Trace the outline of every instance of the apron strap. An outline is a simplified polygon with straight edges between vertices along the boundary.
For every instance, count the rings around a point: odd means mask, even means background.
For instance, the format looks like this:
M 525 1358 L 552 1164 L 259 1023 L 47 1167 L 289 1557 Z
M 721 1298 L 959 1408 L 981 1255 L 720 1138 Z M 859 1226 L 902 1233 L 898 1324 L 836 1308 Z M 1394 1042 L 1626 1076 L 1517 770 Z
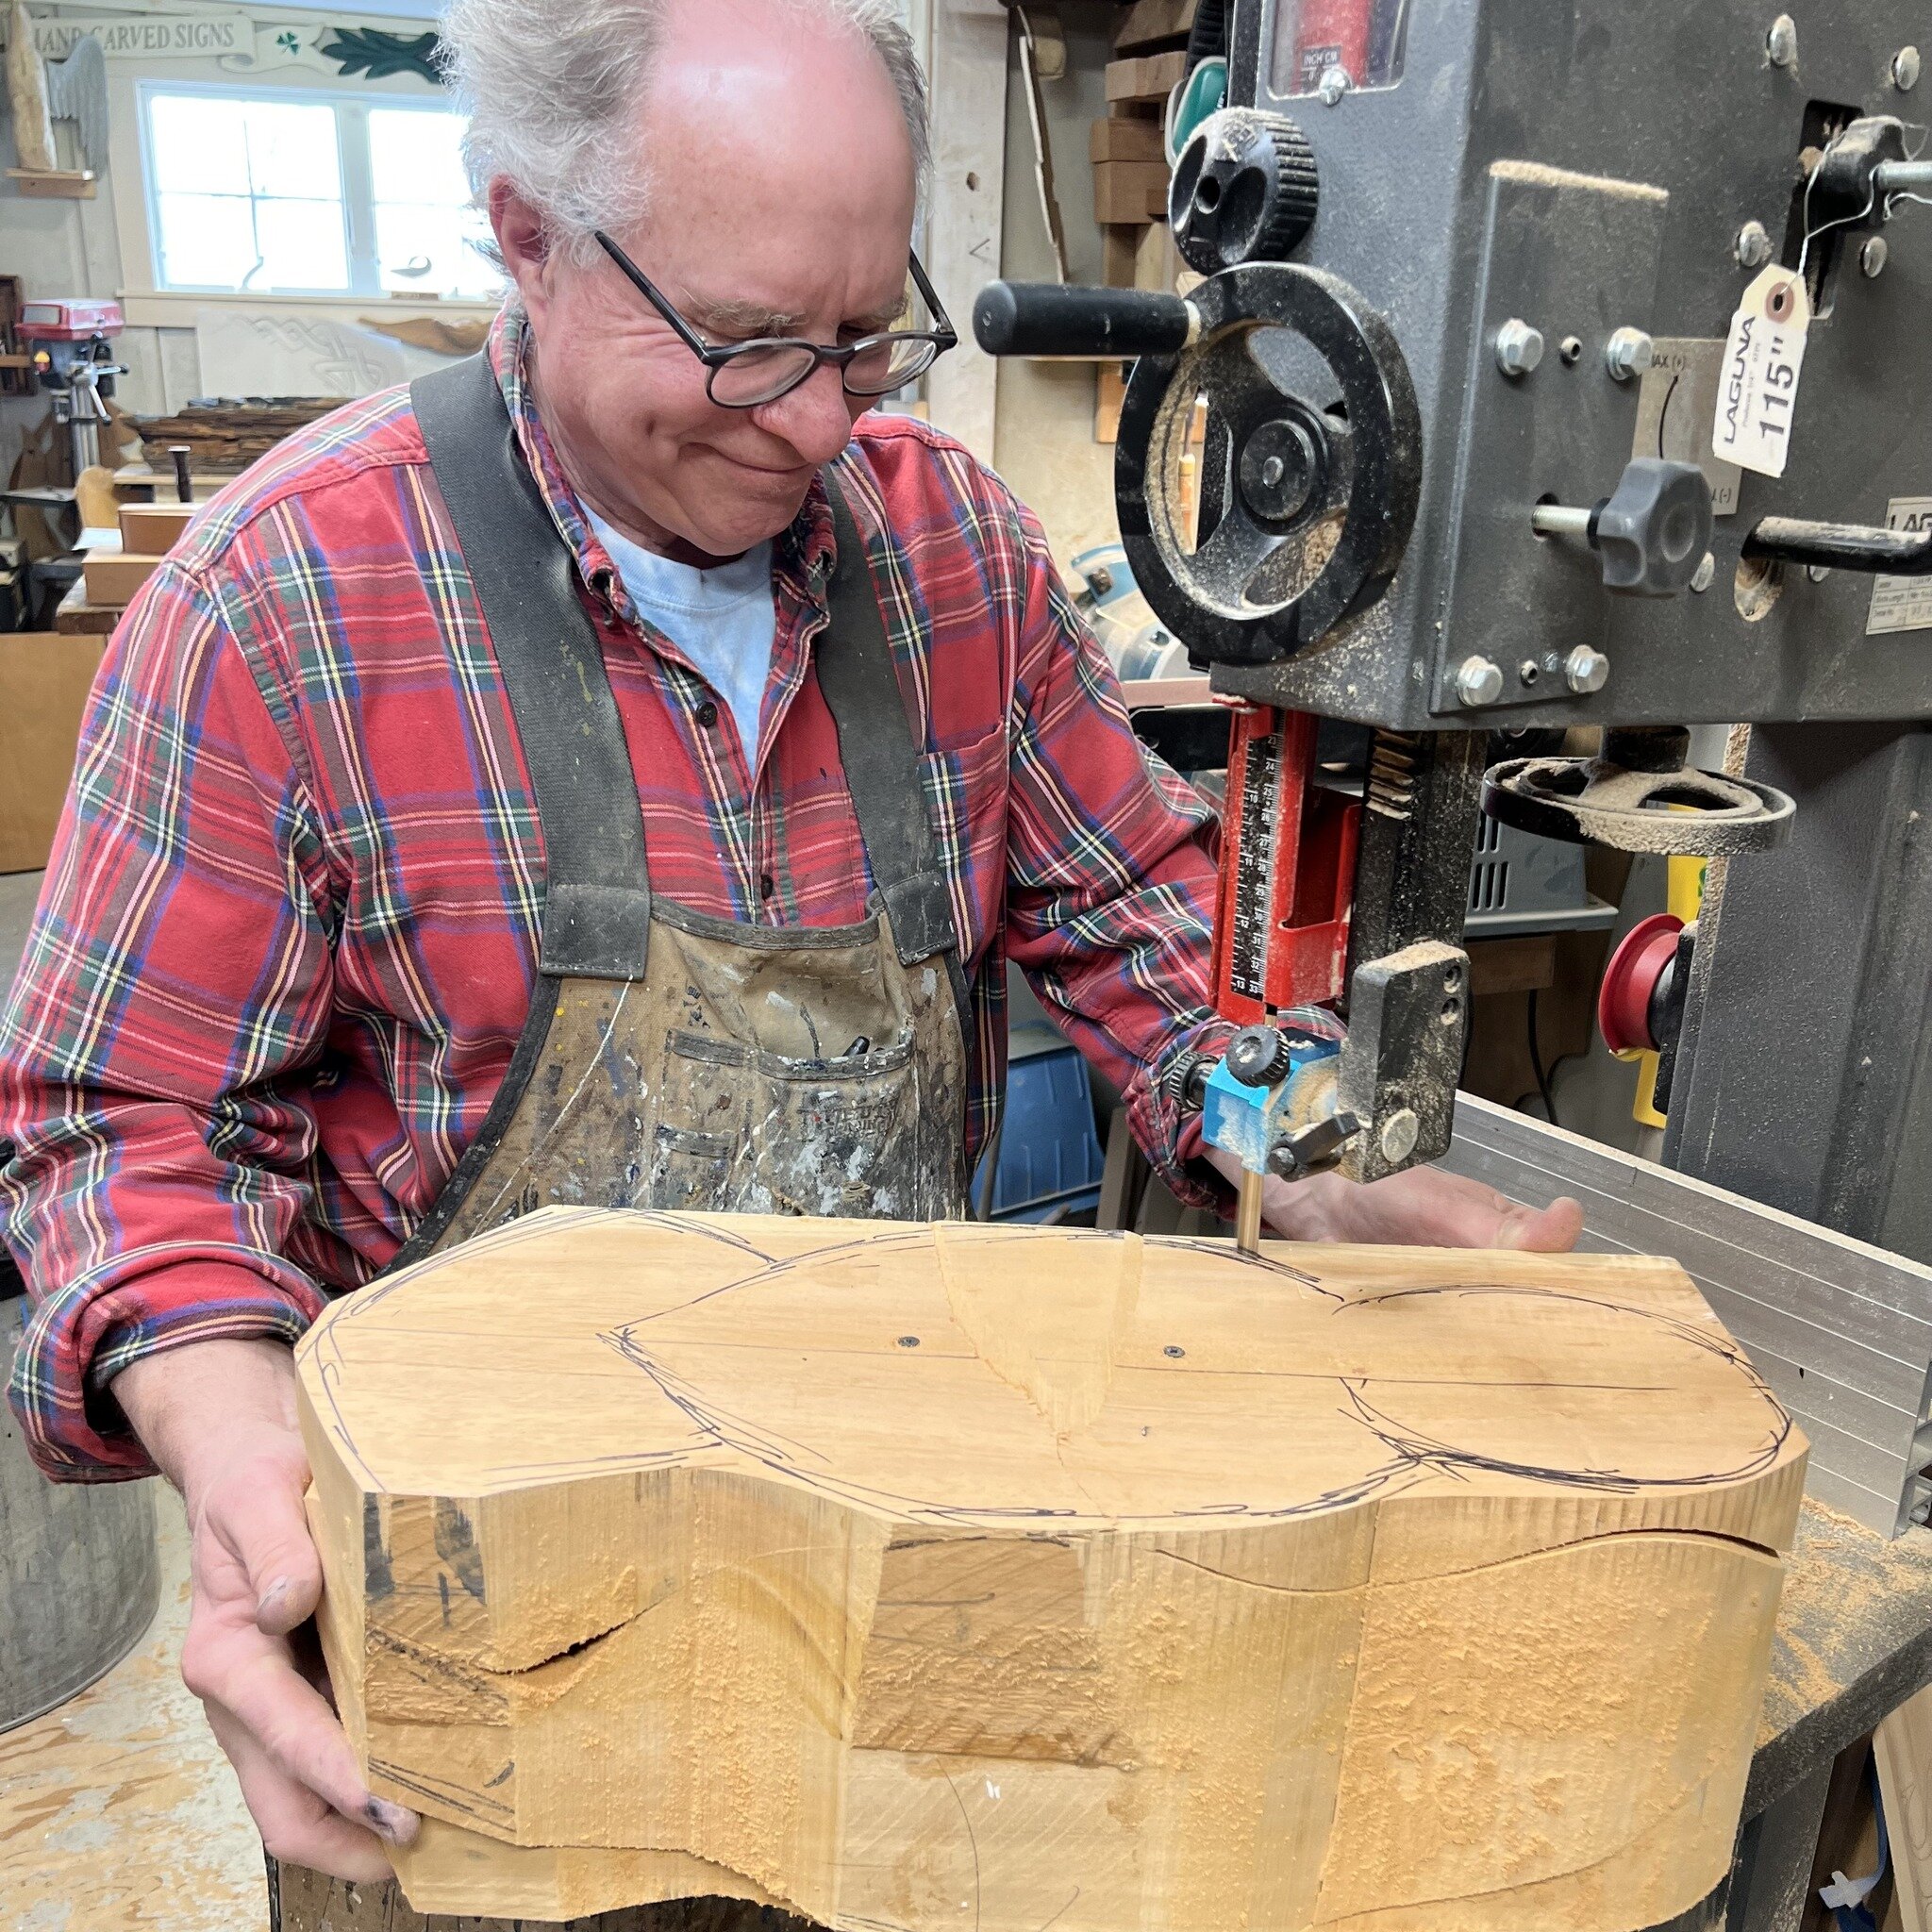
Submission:
M 948 954 L 956 989 L 961 974 L 961 952 L 948 887 L 928 817 L 918 756 L 866 550 L 845 497 L 828 472 L 823 473 L 834 524 L 839 561 L 828 591 L 830 623 L 816 647 L 816 669 L 822 693 L 835 723 L 841 758 L 863 844 L 903 966 Z
M 607 674 L 600 641 L 576 591 L 573 558 L 524 459 L 488 355 L 476 355 L 412 381 L 411 400 L 482 610 L 533 784 L 546 862 L 546 888 L 538 971 L 545 976 L 642 980 L 646 968 L 651 900 L 641 810 L 625 737 Z

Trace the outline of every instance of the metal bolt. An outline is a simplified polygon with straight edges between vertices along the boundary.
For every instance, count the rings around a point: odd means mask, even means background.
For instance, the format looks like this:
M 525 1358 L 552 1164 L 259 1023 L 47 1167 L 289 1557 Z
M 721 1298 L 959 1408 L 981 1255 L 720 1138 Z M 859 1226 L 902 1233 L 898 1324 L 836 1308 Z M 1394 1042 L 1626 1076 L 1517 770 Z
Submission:
M 1513 377 L 1528 375 L 1538 367 L 1543 355 L 1544 341 L 1541 332 L 1533 325 L 1519 318 L 1510 318 L 1497 331 L 1495 349 L 1498 365 L 1505 375 Z
M 915 1335 L 905 1335 L 897 1338 L 897 1345 L 903 1349 L 913 1349 L 920 1346 L 920 1338 Z
M 1739 232 L 1734 244 L 1735 258 L 1743 268 L 1755 270 L 1763 266 L 1769 261 L 1772 252 L 1772 242 L 1768 231 L 1762 223 L 1753 220 L 1745 223 Z
M 1465 707 L 1476 708 L 1494 704 L 1503 692 L 1504 675 L 1501 668 L 1491 660 L 1478 655 L 1464 660 L 1455 674 L 1454 685 L 1458 701 Z
M 1384 1124 L 1378 1137 L 1380 1149 L 1385 1159 L 1392 1164 L 1406 1160 L 1417 1145 L 1420 1135 L 1420 1120 L 1412 1109 L 1405 1108 L 1391 1115 Z
M 1814 584 L 1822 584 L 1830 576 L 1831 573 L 1828 567 L 1813 564 L 1807 566 L 1807 577 Z
M 1891 71 L 1894 84 L 1901 92 L 1908 92 L 1915 88 L 1921 75 L 1922 64 L 1920 51 L 1916 45 L 1907 45 L 1900 50 L 1893 61 Z
M 1281 482 L 1286 473 L 1286 465 L 1279 456 L 1268 458 L 1263 463 L 1261 473 L 1263 482 L 1271 489 L 1277 487 Z
M 1565 337 L 1559 346 L 1559 358 L 1565 366 L 1574 366 L 1580 360 L 1583 351 L 1584 345 L 1580 338 L 1572 335 Z
M 1889 257 L 1889 244 L 1885 237 L 1874 235 L 1866 240 L 1860 251 L 1859 263 L 1861 273 L 1868 278 L 1875 278 L 1883 273 Z
M 1539 681 L 1541 669 L 1535 658 L 1526 658 L 1520 663 L 1518 669 L 1519 681 L 1525 686 L 1532 686 Z
M 1643 330 L 1628 326 L 1617 328 L 1609 338 L 1606 346 L 1606 366 L 1610 375 L 1619 382 L 1626 382 L 1647 371 L 1652 365 L 1654 351 L 1653 338 Z
M 1779 14 L 1772 25 L 1766 38 L 1767 55 L 1771 65 L 1783 69 L 1794 67 L 1797 59 L 1797 30 L 1795 21 L 1788 14 Z
M 1606 686 L 1610 673 L 1609 661 L 1604 654 L 1588 646 L 1578 646 L 1571 651 L 1564 662 L 1564 678 L 1572 692 L 1580 695 L 1596 693 Z
M 1324 69 L 1318 82 L 1317 92 L 1324 104 L 1332 108 L 1354 87 L 1353 79 L 1345 68 L 1338 64 L 1332 64 Z
M 1690 588 L 1693 592 L 1701 594 L 1708 591 L 1715 577 L 1716 564 L 1714 554 L 1707 551 L 1692 577 Z
M 1185 1357 L 1186 1351 L 1182 1346 L 1175 1344 L 1164 1345 L 1163 1352 L 1164 1357 L 1171 1359 L 1179 1359 Z

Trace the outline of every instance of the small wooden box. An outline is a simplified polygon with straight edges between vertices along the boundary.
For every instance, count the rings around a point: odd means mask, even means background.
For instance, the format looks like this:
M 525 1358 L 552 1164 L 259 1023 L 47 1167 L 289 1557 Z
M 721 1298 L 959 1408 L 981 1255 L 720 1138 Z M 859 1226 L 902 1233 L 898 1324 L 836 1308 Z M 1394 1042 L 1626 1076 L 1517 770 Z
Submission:
M 159 555 L 108 551 L 90 554 L 84 566 L 88 603 L 100 607 L 122 608 L 127 605 L 163 559 Z
M 128 503 L 119 508 L 119 522 L 125 552 L 130 555 L 159 556 L 172 549 L 202 505 L 165 503 Z

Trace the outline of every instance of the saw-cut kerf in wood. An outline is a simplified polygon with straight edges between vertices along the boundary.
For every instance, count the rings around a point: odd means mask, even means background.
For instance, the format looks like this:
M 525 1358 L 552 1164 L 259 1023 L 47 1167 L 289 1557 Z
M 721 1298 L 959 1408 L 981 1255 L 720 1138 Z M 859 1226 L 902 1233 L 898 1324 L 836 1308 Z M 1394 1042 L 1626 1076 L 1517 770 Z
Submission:
M 425 1814 L 399 1874 L 418 1910 L 554 1919 L 710 1892 L 773 1903 L 850 1932 L 1639 1932 L 1696 1906 L 1727 1872 L 1803 1474 L 1803 1439 L 1674 1263 L 1616 1257 L 1270 1245 L 1257 1260 L 1224 1243 L 1086 1232 L 568 1210 L 540 1213 L 338 1303 L 299 1350 L 313 1524 L 326 1572 L 323 1640 L 344 1721 L 375 1790 Z

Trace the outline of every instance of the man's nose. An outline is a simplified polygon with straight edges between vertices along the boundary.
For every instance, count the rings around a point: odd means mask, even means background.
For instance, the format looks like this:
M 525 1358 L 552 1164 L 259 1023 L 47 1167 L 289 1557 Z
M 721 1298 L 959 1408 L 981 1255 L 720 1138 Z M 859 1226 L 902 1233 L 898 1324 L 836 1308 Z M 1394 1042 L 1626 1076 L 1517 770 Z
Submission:
M 833 365 L 822 365 L 804 384 L 757 411 L 760 425 L 788 441 L 805 459 L 816 463 L 827 462 L 841 452 L 851 439 L 854 416 L 852 405 L 843 388 L 841 373 Z

